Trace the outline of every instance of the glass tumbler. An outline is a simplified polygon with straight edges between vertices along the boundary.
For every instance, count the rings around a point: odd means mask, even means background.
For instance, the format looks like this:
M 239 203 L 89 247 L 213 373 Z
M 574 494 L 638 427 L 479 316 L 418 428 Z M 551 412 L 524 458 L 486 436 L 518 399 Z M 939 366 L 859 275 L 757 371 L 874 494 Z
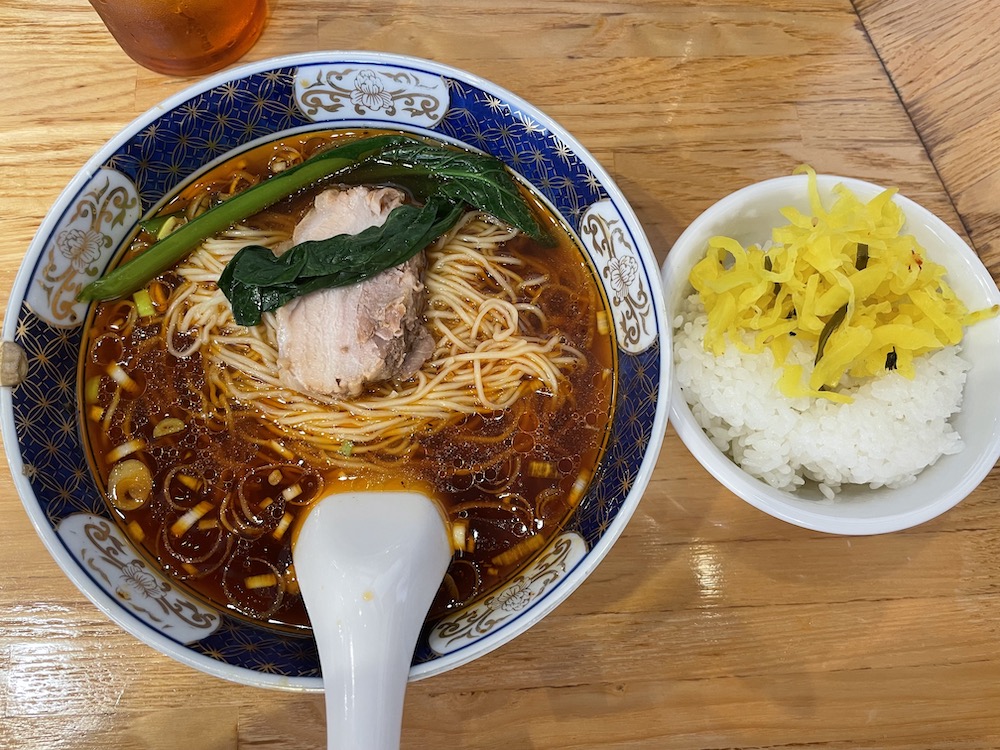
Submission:
M 151 70 L 170 75 L 184 76 L 199 75 L 222 68 L 243 56 L 257 40 L 264 26 L 268 11 L 267 0 L 89 0 L 120 46 L 134 61 Z

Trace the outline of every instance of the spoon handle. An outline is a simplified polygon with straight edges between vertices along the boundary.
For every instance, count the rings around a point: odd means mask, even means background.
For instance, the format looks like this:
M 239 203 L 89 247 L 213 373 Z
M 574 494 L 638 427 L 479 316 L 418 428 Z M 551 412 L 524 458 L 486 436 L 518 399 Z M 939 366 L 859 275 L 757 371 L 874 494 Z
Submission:
M 428 609 L 450 563 L 451 549 L 442 512 L 436 503 L 422 495 L 409 492 L 350 492 L 327 496 L 312 508 L 299 530 L 293 549 L 294 563 L 319 650 L 326 699 L 328 750 L 399 750 L 404 694 L 415 645 Z

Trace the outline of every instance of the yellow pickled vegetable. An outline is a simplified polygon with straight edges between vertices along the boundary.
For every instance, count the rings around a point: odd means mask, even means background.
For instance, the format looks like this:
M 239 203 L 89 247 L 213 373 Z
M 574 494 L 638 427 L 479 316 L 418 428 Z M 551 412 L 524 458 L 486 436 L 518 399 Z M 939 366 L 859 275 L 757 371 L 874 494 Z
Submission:
M 836 196 L 829 210 L 821 202 L 813 169 L 800 167 L 808 176 L 810 216 L 788 206 L 781 212 L 789 224 L 773 229 L 770 248 L 754 245 L 745 248 L 729 237 L 712 237 L 705 258 L 694 266 L 689 278 L 707 311 L 708 321 L 704 344 L 707 350 L 721 355 L 729 341 L 745 352 L 758 353 L 769 347 L 782 371 L 778 388 L 789 397 L 810 396 L 850 402 L 850 398 L 834 390 L 845 376 L 862 379 L 893 368 L 912 378 L 914 357 L 960 342 L 964 327 L 998 312 L 997 307 L 970 312 L 944 280 L 946 269 L 930 260 L 912 235 L 902 233 L 904 215 L 892 199 L 897 190 L 889 188 L 865 204 L 841 184 L 833 188 Z M 812 369 L 787 360 L 794 339 L 806 343 L 815 355 Z

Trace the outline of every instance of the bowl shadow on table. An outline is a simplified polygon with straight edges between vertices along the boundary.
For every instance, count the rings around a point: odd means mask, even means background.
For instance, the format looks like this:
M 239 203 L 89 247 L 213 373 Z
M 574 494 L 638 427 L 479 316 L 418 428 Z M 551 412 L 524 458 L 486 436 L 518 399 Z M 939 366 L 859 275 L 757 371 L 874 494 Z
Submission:
M 613 177 L 635 212 L 656 258 L 657 263 L 662 265 L 670 249 L 680 234 L 684 231 L 686 224 L 680 215 L 664 203 L 663 196 L 646 189 L 640 181 L 615 173 Z
M 261 696 L 252 702 L 243 702 L 240 707 L 236 746 L 257 745 L 264 747 L 281 746 L 303 750 L 323 750 L 327 747 L 324 697 L 320 694 L 281 694 L 270 691 L 257 691 Z
M 678 445 L 678 468 L 669 474 L 666 496 L 686 507 L 699 502 L 705 515 L 685 549 L 685 562 L 693 575 L 690 611 L 678 613 L 678 618 L 707 623 L 705 630 L 683 626 L 676 637 L 686 644 L 684 658 L 676 662 L 677 680 L 705 680 L 729 689 L 729 700 L 750 702 L 752 709 L 777 720 L 807 719 L 828 710 L 828 691 L 863 674 L 866 680 L 891 679 L 894 664 L 920 662 L 924 645 L 912 613 L 936 582 L 952 586 L 961 571 L 947 568 L 963 565 L 958 560 L 940 560 L 945 519 L 935 520 L 904 532 L 871 536 L 839 536 L 804 529 L 775 519 L 739 499 L 712 479 L 676 439 L 667 443 Z M 667 510 L 662 525 L 676 524 L 676 514 Z
M 905 533 L 868 537 L 840 537 L 802 529 L 777 520 L 744 503 L 708 476 L 673 434 L 669 434 L 651 489 L 656 500 L 643 502 L 631 529 L 639 551 L 629 551 L 629 567 L 643 570 L 608 608 L 634 612 L 636 631 L 616 646 L 619 653 L 646 648 L 646 659 L 660 663 L 659 668 L 632 675 L 624 681 L 635 697 L 630 705 L 613 705 L 612 712 L 649 714 L 646 732 L 703 731 L 725 726 L 748 742 L 752 728 L 733 725 L 733 705 L 742 705 L 746 716 L 761 715 L 769 722 L 800 722 L 828 712 L 830 691 L 862 674 L 868 679 L 892 679 L 892 659 L 919 660 L 920 644 L 911 637 L 913 599 L 922 596 L 920 576 L 912 576 L 912 568 L 928 571 L 934 567 L 933 529 L 925 526 Z M 605 679 L 616 680 L 616 662 L 606 659 Z M 672 720 L 653 718 L 654 713 L 672 715 Z
M 426 693 L 412 699 L 414 705 L 449 705 L 456 737 L 478 732 L 481 747 L 507 747 L 512 740 L 511 730 L 519 735 L 511 746 L 542 749 L 600 737 L 607 744 L 666 736 L 671 731 L 669 717 L 659 715 L 659 708 L 669 708 L 677 685 L 687 685 L 702 677 L 692 673 L 690 655 L 680 653 L 678 638 L 698 638 L 699 592 L 687 562 L 691 545 L 711 534 L 704 527 L 712 522 L 689 497 L 664 496 L 663 487 L 675 479 L 670 472 L 679 443 L 666 446 L 646 494 L 621 538 L 583 585 L 551 615 L 508 646 L 454 673 L 458 691 L 467 682 L 472 692 L 464 697 L 435 694 L 441 689 L 428 683 Z M 523 725 L 493 732 L 489 716 L 504 709 L 522 717 Z M 624 720 L 637 715 L 643 716 L 643 727 Z M 484 679 L 478 687 L 476 673 Z M 677 664 L 665 670 L 663 664 Z
M 627 729 L 613 729 L 608 719 L 620 719 L 636 710 L 635 699 L 646 691 L 635 686 L 649 677 L 635 674 L 635 653 L 646 652 L 654 659 L 662 658 L 670 620 L 663 615 L 676 606 L 659 583 L 664 565 L 672 565 L 679 548 L 677 544 L 665 544 L 644 504 L 650 502 L 647 496 L 614 546 L 588 579 L 549 615 L 508 644 L 462 667 L 409 685 L 404 720 L 403 747 L 433 747 L 446 743 L 455 748 L 544 750 L 573 745 L 607 732 L 619 733 L 605 738 L 610 742 L 628 740 Z

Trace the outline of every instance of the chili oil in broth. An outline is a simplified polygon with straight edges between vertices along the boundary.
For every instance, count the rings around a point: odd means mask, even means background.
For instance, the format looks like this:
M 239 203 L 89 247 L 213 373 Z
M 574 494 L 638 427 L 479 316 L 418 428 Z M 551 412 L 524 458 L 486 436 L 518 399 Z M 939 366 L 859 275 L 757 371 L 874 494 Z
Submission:
M 200 353 L 178 359 L 165 348 L 161 319 L 166 297 L 179 282 L 169 271 L 151 284 L 156 315 L 137 319 L 127 300 L 102 302 L 92 309 L 82 351 L 81 414 L 95 476 L 106 497 L 117 446 L 141 446 L 126 457 L 144 462 L 152 476 L 152 492 L 147 502 L 127 511 L 107 503 L 122 529 L 162 571 L 200 597 L 236 615 L 283 628 L 306 628 L 308 620 L 292 567 L 291 544 L 295 527 L 310 503 L 331 492 L 352 489 L 420 489 L 437 498 L 449 519 L 464 529 L 464 547 L 457 551 L 428 617 L 432 620 L 489 592 L 526 564 L 564 524 L 582 497 L 603 452 L 612 404 L 614 355 L 606 301 L 589 261 L 559 220 L 528 189 L 523 191 L 556 243 L 546 247 L 521 234 L 505 248 L 548 276 L 534 300 L 568 344 L 586 353 L 586 365 L 564 375 L 560 405 L 541 387 L 503 412 L 449 419 L 442 429 L 420 437 L 407 457 L 387 457 L 377 466 L 331 467 L 309 459 L 313 452 L 298 444 L 295 435 L 264 422 L 240 402 L 231 399 L 226 413 L 206 409 L 206 380 Z M 378 131 L 314 133 L 276 141 L 229 160 L 190 185 L 158 213 L 166 215 L 187 209 L 193 201 L 218 200 L 217 195 L 240 191 L 270 174 L 276 162 L 314 154 L 341 138 L 370 135 Z M 244 222 L 251 227 L 293 226 L 311 204 L 316 186 Z M 156 238 L 140 230 L 122 260 L 144 251 Z M 117 366 L 129 374 L 134 386 L 118 390 L 108 370 Z M 105 418 L 117 389 L 119 396 L 111 419 Z M 177 419 L 183 428 L 163 435 L 162 424 L 177 426 Z

